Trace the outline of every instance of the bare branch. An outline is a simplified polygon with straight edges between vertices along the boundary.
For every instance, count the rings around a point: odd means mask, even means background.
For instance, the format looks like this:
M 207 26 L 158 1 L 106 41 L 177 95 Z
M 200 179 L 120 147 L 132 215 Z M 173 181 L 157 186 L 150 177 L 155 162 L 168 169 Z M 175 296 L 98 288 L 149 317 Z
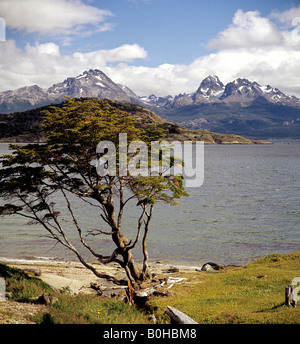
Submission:
M 94 230 L 89 230 L 87 235 L 85 236 L 93 235 L 91 236 L 96 236 L 102 234 L 107 235 L 111 235 L 115 232 L 105 232 L 99 229 L 92 229 Z
M 133 249 L 136 245 L 139 239 L 140 235 L 141 229 L 143 218 L 145 214 L 146 210 L 146 208 L 147 207 L 143 206 L 143 211 L 138 221 L 138 229 L 136 238 L 132 245 L 127 245 L 126 249 L 129 250 Z
M 81 200 L 90 205 L 94 207 L 100 208 L 103 212 L 104 210 L 104 209 L 101 203 L 100 205 L 96 204 L 95 204 L 86 199 L 82 196 L 78 195 Z
M 115 260 L 119 254 L 118 249 L 115 249 L 111 256 L 108 257 L 98 258 L 99 261 L 104 264 L 107 264 L 113 261 L 115 261 Z
M 75 216 L 73 211 L 72 210 L 70 202 L 63 188 L 61 188 L 61 191 L 67 203 L 67 207 L 72 217 L 74 223 L 77 229 L 81 242 L 95 257 L 99 258 L 103 258 L 103 256 L 99 254 L 98 254 L 87 244 L 82 235 L 82 232 L 80 227 Z
M 114 230 L 116 228 L 113 226 L 114 225 L 110 223 L 103 215 L 102 213 L 101 215 L 100 215 L 103 220 Z
M 34 217 L 21 213 L 18 214 L 20 215 L 29 218 L 33 218 L 43 226 L 52 236 L 55 239 L 63 245 L 68 248 L 72 248 L 71 247 L 70 243 L 66 240 L 67 241 L 64 241 L 52 231 L 49 227 L 37 214 L 37 213 L 31 205 L 27 202 L 26 201 L 22 195 L 18 193 L 19 194 L 17 194 L 19 198 L 30 210 L 33 213 Z M 55 228 L 56 231 L 62 235 L 63 235 L 64 240 L 65 238 L 61 227 L 58 228 Z
M 148 277 L 150 276 L 148 262 L 149 257 L 146 244 L 147 237 L 149 229 L 150 222 L 153 214 L 154 205 L 152 204 L 151 203 L 150 209 L 150 213 L 146 212 L 147 220 L 145 223 L 143 240 L 142 241 L 142 245 L 144 258 L 143 263 L 143 273 L 144 277 Z

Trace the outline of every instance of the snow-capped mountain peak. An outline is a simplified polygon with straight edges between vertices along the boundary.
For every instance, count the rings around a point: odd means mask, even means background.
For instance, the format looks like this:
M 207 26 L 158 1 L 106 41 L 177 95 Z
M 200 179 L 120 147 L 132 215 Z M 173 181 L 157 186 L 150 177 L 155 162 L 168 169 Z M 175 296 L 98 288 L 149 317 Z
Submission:
M 221 104 L 239 103 L 244 106 L 255 103 L 271 103 L 281 105 L 286 105 L 300 107 L 300 100 L 293 96 L 286 95 L 278 89 L 269 85 L 263 86 L 244 78 L 238 78 L 224 85 L 222 81 L 215 75 L 210 75 L 203 79 L 195 93 L 184 93 L 174 96 L 169 95 L 165 97 L 157 96 L 153 94 L 143 97 L 139 97 L 130 89 L 123 85 L 114 83 L 111 79 L 100 70 L 96 69 L 90 69 L 77 76 L 67 78 L 63 82 L 55 84 L 47 89 L 43 89 L 36 85 L 24 87 L 13 91 L 7 91 L 0 93 L 0 112 L 7 113 L 26 110 L 41 106 L 62 102 L 66 97 L 77 98 L 104 98 L 126 102 L 150 105 L 168 109 L 191 105 L 212 104 L 216 103 Z
M 101 71 L 97 69 L 90 69 L 75 77 L 70 77 L 64 80 L 63 82 L 55 84 L 47 89 L 43 89 L 35 85 L 35 86 L 24 87 L 13 91 L 8 91 L 0 93 L 0 112 L 7 113 L 26 110 L 41 106 L 48 105 L 52 103 L 61 103 L 66 97 L 77 98 L 103 98 L 139 104 L 141 103 L 140 98 L 132 91 L 128 87 L 114 83 L 112 80 Z
M 48 89 L 48 93 L 63 96 L 68 96 L 74 98 L 86 97 L 105 98 L 124 101 L 130 101 L 134 99 L 137 102 L 139 102 L 139 97 L 134 94 L 128 87 L 114 83 L 110 78 L 101 71 L 97 69 L 93 70 L 91 69 L 88 71 L 86 71 L 76 77 L 68 78 L 61 83 L 55 84 Z
M 208 96 L 218 96 L 224 92 L 225 85 L 224 87 L 224 85 L 219 79 L 216 75 L 211 75 L 207 77 L 206 77 L 201 83 L 196 93 Z
M 226 84 L 226 87 L 223 83 L 216 75 L 209 75 L 201 82 L 199 87 L 196 92 L 188 94 L 180 94 L 173 97 L 158 97 L 153 95 L 141 98 L 141 100 L 148 104 L 154 105 L 158 107 L 171 108 L 175 108 L 183 106 L 213 103 L 238 103 L 244 105 L 252 103 L 256 101 L 274 103 L 281 105 L 300 106 L 300 100 L 296 97 L 287 95 L 276 88 L 271 87 L 270 85 L 262 86 L 255 81 L 250 81 L 244 78 L 238 78 L 233 81 Z
M 68 78 L 61 83 L 55 84 L 47 90 L 51 94 L 63 94 L 73 98 L 86 97 L 100 97 L 99 95 L 103 94 L 103 96 L 107 95 L 107 97 L 111 96 L 110 93 L 113 92 L 118 93 L 118 97 L 125 98 L 126 93 L 100 70 L 95 69 L 83 72 L 83 73 L 76 77 L 72 77 Z

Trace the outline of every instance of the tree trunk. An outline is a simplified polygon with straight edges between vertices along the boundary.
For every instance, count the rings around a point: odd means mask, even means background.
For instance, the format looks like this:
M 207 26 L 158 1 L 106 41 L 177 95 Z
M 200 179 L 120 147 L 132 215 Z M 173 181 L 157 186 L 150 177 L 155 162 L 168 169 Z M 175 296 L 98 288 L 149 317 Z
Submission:
M 132 253 L 130 251 L 125 252 L 125 254 L 121 256 L 123 256 L 124 262 L 127 262 L 127 266 L 131 275 L 133 280 L 131 283 L 134 285 L 135 283 L 136 282 L 144 280 L 141 272 L 137 265 L 135 264 Z
M 112 236 L 113 240 L 117 246 L 118 248 L 119 253 L 123 258 L 123 262 L 124 266 L 123 267 L 125 270 L 130 281 L 133 285 L 137 282 L 143 280 L 143 275 L 137 265 L 135 264 L 133 256 L 130 250 L 127 249 L 127 246 L 129 243 L 128 239 L 125 237 L 121 231 L 118 230 L 113 232 Z
M 151 205 L 150 208 L 150 214 L 146 213 L 147 219 L 147 220 L 145 223 L 145 229 L 142 243 L 144 259 L 143 262 L 143 272 L 142 272 L 144 280 L 149 278 L 151 277 L 150 270 L 148 264 L 149 255 L 148 254 L 146 242 L 149 229 L 150 222 L 153 214 L 153 205 Z
M 143 269 L 142 273 L 143 275 L 143 279 L 145 280 L 151 277 L 150 272 L 149 266 L 148 265 L 148 261 L 149 257 L 146 244 L 147 232 L 149 231 L 146 231 L 144 236 L 143 239 L 143 253 L 144 257 L 143 264 Z
M 112 229 L 112 239 L 116 245 L 118 250 L 118 254 L 119 254 L 123 257 L 123 261 L 121 265 L 125 270 L 128 278 L 132 285 L 139 281 L 143 281 L 143 276 L 140 270 L 136 265 L 134 261 L 133 256 L 129 248 L 128 250 L 129 241 L 124 235 L 121 231 L 120 227 L 117 224 L 115 217 L 113 201 L 113 193 L 111 189 L 111 198 L 109 203 L 107 203 L 105 207 L 107 212 L 106 218 Z

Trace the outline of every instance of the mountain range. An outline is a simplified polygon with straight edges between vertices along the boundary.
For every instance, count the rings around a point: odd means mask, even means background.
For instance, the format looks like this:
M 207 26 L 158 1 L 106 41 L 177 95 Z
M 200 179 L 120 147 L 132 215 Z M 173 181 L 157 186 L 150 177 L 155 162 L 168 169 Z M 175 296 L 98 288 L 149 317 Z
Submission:
M 300 101 L 297 97 L 288 95 L 269 85 L 262 86 L 256 82 L 252 82 L 246 79 L 239 78 L 225 85 L 220 80 L 217 76 L 207 76 L 201 83 L 199 87 L 194 93 L 186 94 L 180 94 L 176 96 L 157 97 L 153 94 L 148 97 L 142 97 L 142 100 L 150 106 L 154 107 L 157 113 L 169 121 L 177 123 L 187 128 L 214 131 L 226 134 L 233 133 L 254 138 L 285 138 L 300 139 Z
M 188 94 L 180 94 L 174 97 L 170 96 L 164 97 L 157 97 L 153 94 L 148 97 L 142 97 L 142 100 L 147 103 L 158 107 L 167 108 L 176 108 L 189 105 L 216 104 L 225 103 L 223 104 L 237 103 L 246 106 L 254 102 L 267 102 L 273 104 L 288 106 L 300 106 L 300 99 L 294 96 L 290 96 L 285 94 L 276 88 L 271 87 L 270 85 L 264 86 L 259 85 L 257 82 L 252 82 L 246 79 L 239 78 L 225 85 L 220 80 L 217 76 L 210 75 L 203 80 L 196 92 Z
M 36 85 L 24 87 L 11 91 L 0 92 L 0 112 L 4 114 L 23 111 L 51 104 L 61 103 L 66 97 L 79 98 L 102 98 L 142 105 L 156 112 L 162 117 L 170 122 L 176 123 L 187 128 L 214 131 L 226 134 L 236 134 L 254 138 L 300 138 L 300 101 L 297 97 L 288 95 L 269 85 L 261 86 L 255 81 L 239 78 L 225 85 L 217 76 L 211 75 L 203 79 L 195 93 L 181 94 L 174 96 L 158 97 L 153 94 L 149 96 L 140 97 L 127 87 L 114 82 L 100 70 L 88 70 L 76 77 L 70 77 L 60 83 L 54 85 L 47 89 L 42 88 Z
M 133 103 L 140 103 L 140 98 L 126 86 L 115 83 L 101 71 L 96 69 L 87 71 L 76 77 L 70 77 L 60 83 L 54 85 L 47 89 L 42 88 L 36 85 L 23 87 L 12 91 L 7 91 L 0 93 L 0 113 L 8 113 L 24 111 L 51 104 L 57 104 L 64 101 L 65 97 L 78 98 L 104 98 Z

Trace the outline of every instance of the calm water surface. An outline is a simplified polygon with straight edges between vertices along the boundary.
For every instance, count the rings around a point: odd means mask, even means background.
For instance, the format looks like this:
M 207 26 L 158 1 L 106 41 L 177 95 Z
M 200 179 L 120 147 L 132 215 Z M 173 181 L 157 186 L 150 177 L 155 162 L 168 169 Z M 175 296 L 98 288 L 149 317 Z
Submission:
M 165 205 L 157 206 L 154 214 L 148 239 L 148 248 L 151 259 L 163 262 L 181 263 L 187 265 L 197 265 L 210 261 L 222 264 L 244 264 L 270 253 L 287 253 L 300 249 L 300 142 L 276 142 L 272 145 L 205 145 L 205 170 L 204 183 L 201 187 L 188 189 L 190 196 L 181 200 L 181 206 L 172 207 Z M 13 217 L 1 217 L 0 222 L 0 257 L 19 259 L 39 259 L 43 257 L 76 260 L 73 254 L 46 237 L 47 233 L 39 226 L 28 225 L 23 218 Z M 106 229 L 103 224 L 96 209 L 91 209 L 75 199 L 75 207 L 81 223 L 86 230 L 95 228 Z M 134 201 L 127 211 L 123 229 L 129 238 L 135 239 L 136 218 L 138 214 Z M 104 254 L 110 254 L 113 247 L 108 236 L 88 237 L 95 249 Z M 64 223 L 68 233 L 75 243 L 79 242 L 66 216 Z M 8 144 L 0 144 L 0 154 L 7 153 Z M 56 198 L 57 205 L 63 210 L 62 199 Z M 135 248 L 134 253 L 137 258 L 141 258 L 141 252 Z

